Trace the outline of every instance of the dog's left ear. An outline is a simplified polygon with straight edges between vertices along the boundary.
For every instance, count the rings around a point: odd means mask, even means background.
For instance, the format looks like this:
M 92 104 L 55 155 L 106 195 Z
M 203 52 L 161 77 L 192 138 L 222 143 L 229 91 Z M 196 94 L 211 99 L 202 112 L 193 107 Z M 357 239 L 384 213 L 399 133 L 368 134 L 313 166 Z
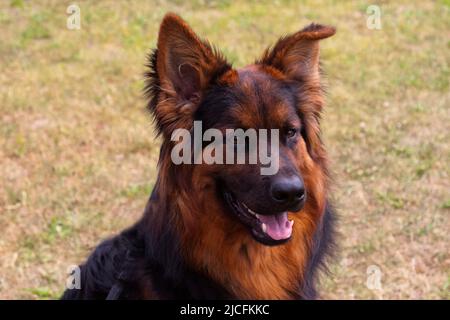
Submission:
M 267 49 L 261 60 L 256 62 L 265 65 L 270 66 L 279 70 L 289 79 L 297 81 L 302 84 L 306 84 L 308 88 L 307 92 L 314 95 L 314 99 L 309 99 L 307 94 L 300 96 L 303 100 L 298 104 L 301 109 L 303 123 L 302 134 L 305 141 L 309 153 L 313 159 L 319 158 L 322 153 L 322 146 L 320 138 L 320 129 L 318 115 L 322 108 L 323 100 L 320 93 L 320 86 L 319 44 L 320 40 L 334 35 L 336 31 L 334 27 L 311 24 L 302 30 L 289 36 L 280 39 L 272 49 Z
M 280 39 L 272 49 L 267 49 L 259 63 L 271 66 L 283 72 L 289 78 L 302 81 L 315 80 L 319 80 L 319 40 L 327 38 L 335 34 L 336 31 L 334 27 L 311 24 L 300 31 L 291 35 Z
M 169 13 L 164 18 L 161 24 L 156 49 L 151 57 L 150 66 L 151 70 L 148 74 L 148 81 L 147 90 L 151 98 L 149 108 L 154 114 L 160 132 L 170 135 L 174 129 L 181 128 L 190 129 L 193 122 L 192 116 L 201 101 L 205 90 L 212 81 L 231 68 L 221 54 L 206 42 L 201 40 L 187 24 L 184 20 L 175 14 Z

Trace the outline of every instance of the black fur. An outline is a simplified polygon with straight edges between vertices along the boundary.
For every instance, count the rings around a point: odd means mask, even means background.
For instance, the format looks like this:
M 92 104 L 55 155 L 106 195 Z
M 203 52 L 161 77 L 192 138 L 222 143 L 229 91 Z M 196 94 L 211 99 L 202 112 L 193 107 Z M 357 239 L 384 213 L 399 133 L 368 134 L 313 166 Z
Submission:
M 113 298 L 124 299 L 139 299 L 147 297 L 144 292 L 150 292 L 155 297 L 162 299 L 234 299 L 227 290 L 199 272 L 192 269 L 184 263 L 180 252 L 179 242 L 176 235 L 171 228 L 170 224 L 164 224 L 164 228 L 153 230 L 148 226 L 157 225 L 157 215 L 148 207 L 143 219 L 134 226 L 119 235 L 100 244 L 81 267 L 81 289 L 67 289 L 61 299 L 106 299 L 111 290 L 117 290 L 117 295 Z M 293 295 L 301 299 L 313 299 L 317 296 L 315 286 L 316 272 L 323 264 L 324 260 L 333 246 L 334 222 L 334 212 L 329 204 L 314 237 L 314 243 L 312 255 L 306 271 L 304 282 Z M 153 197 L 153 201 L 159 200 Z
M 171 207 L 171 197 L 158 198 L 159 190 L 157 182 L 142 219 L 133 226 L 115 237 L 101 243 L 81 267 L 81 289 L 67 289 L 61 299 L 136 299 L 147 298 L 170 299 L 235 299 L 225 288 L 206 276 L 199 270 L 194 270 L 183 260 L 180 241 L 178 235 L 167 220 L 163 221 L 161 217 L 177 217 L 176 209 Z M 301 299 L 314 299 L 317 295 L 315 285 L 318 269 L 324 266 L 324 262 L 333 245 L 334 225 L 334 214 L 331 206 L 327 205 L 326 210 L 313 238 L 313 245 L 311 254 L 302 283 L 298 284 L 297 292 L 292 292 L 292 296 Z M 210 87 L 206 89 L 206 96 L 194 115 L 195 120 L 202 120 L 204 131 L 220 122 L 227 121 L 224 111 L 240 99 L 244 98 L 243 93 L 222 86 L 216 82 L 217 78 L 232 67 L 223 60 L 223 66 L 213 77 L 210 82 Z M 157 73 L 157 49 L 149 56 L 148 71 L 146 77 L 147 81 L 145 89 L 146 95 L 149 99 L 148 109 L 154 113 L 161 92 L 160 79 Z M 285 99 L 294 99 L 296 89 L 287 84 L 280 84 L 279 92 Z M 183 190 L 183 180 L 178 173 L 179 168 L 175 167 L 168 173 L 170 181 L 179 182 L 178 186 Z M 160 154 L 161 158 L 169 152 L 169 144 L 163 143 Z M 158 133 L 162 133 L 162 125 L 155 117 Z M 218 52 L 208 45 L 218 59 L 222 59 Z M 303 135 L 310 151 L 307 134 L 303 131 Z M 293 106 L 299 105 L 299 101 L 290 101 Z M 247 248 L 241 248 L 245 254 Z
M 327 206 L 321 221 L 314 235 L 312 253 L 305 272 L 305 279 L 299 291 L 301 300 L 302 299 L 312 300 L 317 298 L 316 283 L 318 270 L 321 270 L 325 272 L 329 271 L 325 263 L 328 258 L 333 258 L 332 254 L 335 250 L 336 245 L 334 241 L 335 235 L 335 227 L 336 215 L 330 203 L 327 203 Z

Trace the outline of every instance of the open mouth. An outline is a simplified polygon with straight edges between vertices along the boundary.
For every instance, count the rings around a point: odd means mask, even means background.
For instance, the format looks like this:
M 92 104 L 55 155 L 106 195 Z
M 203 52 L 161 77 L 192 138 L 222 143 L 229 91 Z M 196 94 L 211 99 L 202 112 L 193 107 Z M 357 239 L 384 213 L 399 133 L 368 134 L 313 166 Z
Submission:
M 229 192 L 224 192 L 224 198 L 231 210 L 246 226 L 250 228 L 253 236 L 256 240 L 266 245 L 276 245 L 284 243 L 290 239 L 292 234 L 292 228 L 294 221 L 292 220 L 288 220 L 288 216 L 287 211 L 271 214 L 273 215 L 266 215 L 260 214 L 252 210 L 244 203 L 239 201 Z

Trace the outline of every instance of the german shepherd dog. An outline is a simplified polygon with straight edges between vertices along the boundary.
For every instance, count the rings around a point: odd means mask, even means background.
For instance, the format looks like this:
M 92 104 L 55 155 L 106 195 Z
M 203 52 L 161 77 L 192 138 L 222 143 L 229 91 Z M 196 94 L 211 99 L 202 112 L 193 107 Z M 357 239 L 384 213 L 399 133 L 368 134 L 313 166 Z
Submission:
M 315 286 L 318 270 L 323 269 L 328 256 L 332 252 L 335 214 L 329 201 L 329 178 L 326 153 L 321 138 L 319 123 L 324 101 L 319 62 L 319 41 L 335 34 L 334 27 L 312 24 L 293 34 L 282 38 L 253 64 L 240 69 L 234 69 L 217 49 L 197 36 L 179 16 L 169 12 L 161 23 L 157 47 L 149 57 L 146 92 L 148 97 L 148 107 L 154 118 L 157 130 L 163 141 L 160 152 L 158 177 L 142 218 L 132 227 L 99 245 L 80 269 L 81 288 L 67 289 L 62 299 L 313 299 L 317 297 Z M 229 128 L 279 129 L 279 171 L 272 175 L 260 175 L 260 162 L 254 164 L 174 164 L 170 154 L 175 144 L 170 137 L 177 128 L 192 130 L 194 121 L 201 121 L 204 129 L 214 128 L 222 131 Z

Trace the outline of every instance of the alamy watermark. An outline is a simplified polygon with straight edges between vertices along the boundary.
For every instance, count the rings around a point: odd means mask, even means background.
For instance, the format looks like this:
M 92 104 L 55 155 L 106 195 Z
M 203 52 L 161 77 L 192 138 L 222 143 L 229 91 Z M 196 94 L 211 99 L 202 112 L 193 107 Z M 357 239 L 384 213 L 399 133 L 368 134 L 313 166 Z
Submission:
M 81 11 L 80 7 L 76 4 L 72 4 L 67 7 L 66 12 L 69 15 L 66 22 L 67 29 L 72 30 L 77 30 L 81 29 Z
M 69 276 L 66 279 L 66 289 L 76 289 L 80 290 L 81 288 L 81 270 L 79 266 L 77 265 L 72 265 L 68 267 L 67 272 Z
M 367 7 L 366 12 L 368 16 L 366 21 L 366 25 L 368 29 L 373 30 L 381 30 L 382 26 L 381 21 L 381 10 L 380 6 L 376 5 L 371 5 Z
M 225 129 L 225 132 L 218 129 L 212 128 L 202 131 L 202 121 L 194 121 L 193 131 L 185 129 L 178 128 L 172 133 L 171 140 L 177 142 L 171 152 L 171 158 L 173 163 L 177 165 L 184 164 L 260 164 L 260 171 L 261 175 L 275 175 L 279 169 L 279 129 L 249 129 L 245 130 L 241 129 Z M 211 142 L 204 147 L 205 142 Z
M 369 290 L 376 291 L 381 291 L 382 289 L 382 285 L 381 281 L 382 277 L 382 272 L 379 266 L 375 265 L 369 265 L 366 270 L 367 277 L 366 282 L 366 286 Z

